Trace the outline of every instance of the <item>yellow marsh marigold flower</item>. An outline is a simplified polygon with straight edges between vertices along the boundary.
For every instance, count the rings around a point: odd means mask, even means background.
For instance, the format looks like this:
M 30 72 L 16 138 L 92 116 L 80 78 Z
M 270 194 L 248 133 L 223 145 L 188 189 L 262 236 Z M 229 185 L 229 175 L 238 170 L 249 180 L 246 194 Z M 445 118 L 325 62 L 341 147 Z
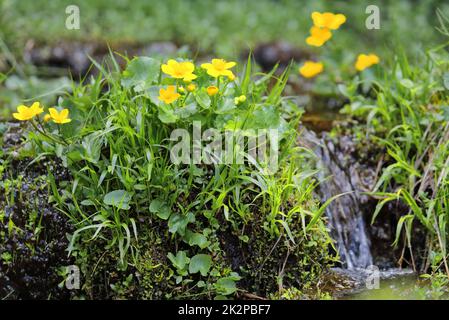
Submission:
M 23 121 L 31 120 L 31 119 L 40 114 L 44 112 L 44 110 L 41 106 L 39 102 L 34 102 L 30 107 L 24 106 L 26 105 L 21 105 L 17 107 L 17 113 L 13 113 L 13 117 L 18 120 Z
M 44 121 L 47 122 L 51 120 L 52 118 L 50 114 L 46 114 L 44 117 Z
M 307 78 L 311 78 L 317 75 L 322 72 L 324 67 L 322 62 L 307 61 L 299 68 L 299 72 L 303 77 Z
M 228 70 L 236 65 L 236 62 L 227 62 L 226 60 L 222 59 L 212 59 L 211 63 L 205 63 L 201 65 L 202 68 L 207 70 L 207 73 L 211 76 L 216 78 L 220 76 L 226 76 L 230 78 L 230 79 L 234 79 L 235 77 L 231 70 Z
M 311 35 L 305 40 L 308 45 L 320 47 L 321 46 L 332 37 L 332 34 L 329 29 L 325 28 L 321 28 L 314 26 L 310 29 L 310 33 Z
M 187 86 L 187 90 L 190 92 L 192 92 L 196 89 L 196 85 L 192 83 Z
M 328 12 L 321 13 L 317 12 L 313 12 L 311 16 L 314 24 L 316 27 L 323 28 L 327 28 L 331 30 L 335 30 L 339 28 L 346 21 L 346 17 L 342 14 L 335 14 Z
M 216 86 L 209 86 L 207 89 L 207 93 L 209 96 L 213 96 L 217 94 L 219 90 Z
M 237 78 L 236 77 L 232 72 L 230 73 L 232 74 L 228 75 L 228 79 L 231 81 L 233 81 Z
M 378 64 L 380 60 L 378 56 L 374 54 L 367 54 L 369 55 L 364 54 L 360 54 L 357 58 L 357 60 L 355 64 L 355 68 L 359 71 L 362 71 L 372 66 L 373 65 Z
M 169 75 L 174 78 L 178 79 L 182 79 L 187 82 L 197 78 L 197 77 L 193 72 L 195 67 L 193 63 L 189 62 L 179 62 L 173 59 L 169 59 L 171 60 L 168 60 L 167 64 L 162 64 L 161 68 L 164 73 Z
M 49 108 L 49 111 L 52 121 L 58 124 L 63 124 L 70 123 L 71 121 L 71 119 L 69 117 L 69 110 L 67 109 L 63 109 L 62 111 L 58 112 L 58 110 L 54 108 Z
M 172 103 L 177 100 L 180 96 L 180 94 L 176 92 L 176 87 L 173 85 L 171 85 L 166 88 L 168 89 L 162 89 L 162 87 L 159 91 L 159 96 L 158 98 L 165 103 L 168 104 Z

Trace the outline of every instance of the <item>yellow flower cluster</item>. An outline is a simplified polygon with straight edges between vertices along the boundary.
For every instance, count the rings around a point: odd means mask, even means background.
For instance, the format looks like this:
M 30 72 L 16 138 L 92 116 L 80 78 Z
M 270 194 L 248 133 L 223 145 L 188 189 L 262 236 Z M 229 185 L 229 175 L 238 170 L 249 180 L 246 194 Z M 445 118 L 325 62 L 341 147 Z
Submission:
M 22 121 L 29 121 L 43 113 L 44 109 L 39 102 L 35 102 L 29 107 L 20 104 L 17 108 L 17 112 L 13 113 L 13 117 L 17 120 Z M 44 115 L 44 121 L 47 122 L 51 120 L 55 123 L 60 124 L 65 124 L 71 122 L 71 120 L 69 117 L 69 109 L 64 109 L 59 112 L 56 108 L 48 108 L 49 114 Z
M 337 30 L 346 21 L 346 17 L 342 14 L 336 14 L 328 12 L 321 13 L 319 12 L 313 12 L 311 16 L 313 21 L 314 25 L 310 30 L 310 36 L 306 40 L 306 44 L 313 46 L 320 47 L 329 40 L 332 36 L 331 30 Z
M 159 100 L 160 100 L 167 104 L 171 104 L 181 97 L 181 95 L 178 91 L 184 94 L 187 88 L 188 93 L 193 92 L 198 88 L 196 84 L 191 82 L 199 77 L 195 74 L 194 75 L 195 65 L 191 62 L 185 61 L 179 62 L 173 59 L 169 59 L 166 64 L 162 64 L 161 68 L 162 72 L 170 76 L 175 79 L 180 79 L 190 84 L 185 88 L 181 86 L 169 85 L 166 89 L 162 88 L 159 91 Z M 208 75 L 214 78 L 218 78 L 222 76 L 226 77 L 230 81 L 234 81 L 236 77 L 230 69 L 236 65 L 236 62 L 229 61 L 229 62 L 223 59 L 212 59 L 210 63 L 202 63 L 201 68 L 205 70 Z M 208 86 L 206 89 L 207 94 L 211 97 L 219 93 L 219 89 L 217 86 Z
M 313 46 L 320 47 L 329 40 L 332 36 L 331 30 L 337 30 L 342 24 L 346 22 L 346 17 L 342 14 L 336 14 L 328 12 L 321 13 L 319 12 L 313 12 L 311 16 L 314 24 L 310 30 L 310 35 L 306 40 L 306 44 Z M 324 66 L 322 62 L 306 61 L 299 69 L 299 73 L 306 78 L 312 78 L 324 71 Z M 357 58 L 355 65 L 356 71 L 362 71 L 374 65 L 379 63 L 380 60 L 378 56 L 374 54 L 360 54 Z

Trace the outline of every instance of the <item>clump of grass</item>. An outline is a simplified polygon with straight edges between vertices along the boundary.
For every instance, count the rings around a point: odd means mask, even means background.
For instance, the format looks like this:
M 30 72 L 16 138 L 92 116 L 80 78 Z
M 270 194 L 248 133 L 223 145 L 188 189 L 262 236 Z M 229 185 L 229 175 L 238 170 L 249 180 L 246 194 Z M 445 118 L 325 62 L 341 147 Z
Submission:
M 124 295 L 134 281 L 145 281 L 148 288 L 160 287 L 160 281 L 166 281 L 164 297 L 221 297 L 250 292 L 265 295 L 291 287 L 302 289 L 320 276 L 322 272 L 334 259 L 328 248 L 333 244 L 327 233 L 322 215 L 330 201 L 322 205 L 312 196 L 316 185 L 313 155 L 310 150 L 296 147 L 297 127 L 301 111 L 292 107 L 291 99 L 280 97 L 288 77 L 288 70 L 276 78 L 273 73 L 254 75 L 250 58 L 237 78 L 231 70 L 233 63 L 226 63 L 227 72 L 212 64 L 194 70 L 190 61 L 169 62 L 177 66 L 182 75 L 167 67 L 161 67 L 161 61 L 146 57 L 138 57 L 128 61 L 128 67 L 122 72 L 112 56 L 109 66 L 95 65 L 101 73 L 86 85 L 74 84 L 71 93 L 59 99 L 57 109 L 66 111 L 59 113 L 52 112 L 42 120 L 43 110 L 36 106 L 19 110 L 15 117 L 21 120 L 29 116 L 33 125 L 27 139 L 39 157 L 58 157 L 68 167 L 73 177 L 73 184 L 62 190 L 53 187 L 53 196 L 60 209 L 68 215 L 77 229 L 71 236 L 69 250 L 83 265 L 83 269 L 95 273 L 98 262 L 93 269 L 88 266 L 90 248 L 95 247 L 107 254 L 108 260 L 117 264 L 117 270 L 126 275 L 122 282 L 114 284 L 113 290 Z M 221 132 L 242 132 L 250 135 L 257 130 L 274 130 L 279 134 L 277 168 L 272 171 L 266 160 L 245 155 L 242 162 L 195 162 L 174 163 L 171 152 L 176 144 L 172 137 L 173 129 L 193 132 L 198 121 L 203 131 L 214 128 Z M 146 274 L 159 266 L 159 283 L 155 284 L 148 277 L 132 278 L 132 273 Z M 240 155 L 239 149 L 233 149 L 231 156 Z M 250 143 L 246 139 L 243 145 L 246 151 Z M 148 291 L 145 296 L 161 296 Z M 185 84 L 182 77 L 194 80 Z

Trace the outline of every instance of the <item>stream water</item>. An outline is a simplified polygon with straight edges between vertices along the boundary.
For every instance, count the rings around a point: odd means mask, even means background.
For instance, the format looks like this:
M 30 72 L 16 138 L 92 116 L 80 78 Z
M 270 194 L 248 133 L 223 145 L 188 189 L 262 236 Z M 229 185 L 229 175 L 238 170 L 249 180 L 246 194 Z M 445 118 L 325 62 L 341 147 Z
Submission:
M 382 270 L 382 267 L 373 266 L 376 261 L 372 253 L 371 242 L 368 230 L 372 227 L 366 219 L 366 211 L 370 210 L 365 204 L 367 199 L 362 190 L 366 189 L 366 181 L 361 177 L 360 168 L 358 159 L 351 159 L 350 152 L 345 152 L 345 148 L 350 148 L 351 141 L 344 141 L 345 137 L 340 137 L 336 144 L 324 134 L 319 136 L 313 132 L 305 129 L 302 132 L 302 136 L 307 146 L 312 148 L 317 156 L 320 169 L 320 181 L 319 193 L 323 203 L 334 195 L 345 194 L 335 200 L 327 207 L 326 212 L 331 235 L 335 240 L 341 263 L 341 268 L 335 269 L 334 274 L 343 278 L 350 279 L 348 283 L 352 283 L 352 288 L 341 290 L 340 299 L 422 299 L 426 288 L 418 284 L 418 277 L 412 270 L 391 268 Z M 373 267 L 377 272 L 379 286 L 371 287 L 367 286 L 367 279 L 373 275 Z M 367 184 L 373 183 L 376 174 L 372 174 Z M 390 265 L 395 265 L 393 260 Z

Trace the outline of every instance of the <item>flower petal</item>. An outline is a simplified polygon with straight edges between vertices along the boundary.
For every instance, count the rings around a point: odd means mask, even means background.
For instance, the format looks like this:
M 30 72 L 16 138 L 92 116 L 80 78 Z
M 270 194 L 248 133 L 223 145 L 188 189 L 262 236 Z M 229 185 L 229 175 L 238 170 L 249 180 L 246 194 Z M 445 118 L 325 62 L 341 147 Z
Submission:
M 49 110 L 48 110 L 50 114 L 50 116 L 54 119 L 59 117 L 59 112 L 54 108 L 49 108 Z
M 235 66 L 236 64 L 236 62 L 228 62 L 225 64 L 225 68 L 228 69 L 229 69 Z

